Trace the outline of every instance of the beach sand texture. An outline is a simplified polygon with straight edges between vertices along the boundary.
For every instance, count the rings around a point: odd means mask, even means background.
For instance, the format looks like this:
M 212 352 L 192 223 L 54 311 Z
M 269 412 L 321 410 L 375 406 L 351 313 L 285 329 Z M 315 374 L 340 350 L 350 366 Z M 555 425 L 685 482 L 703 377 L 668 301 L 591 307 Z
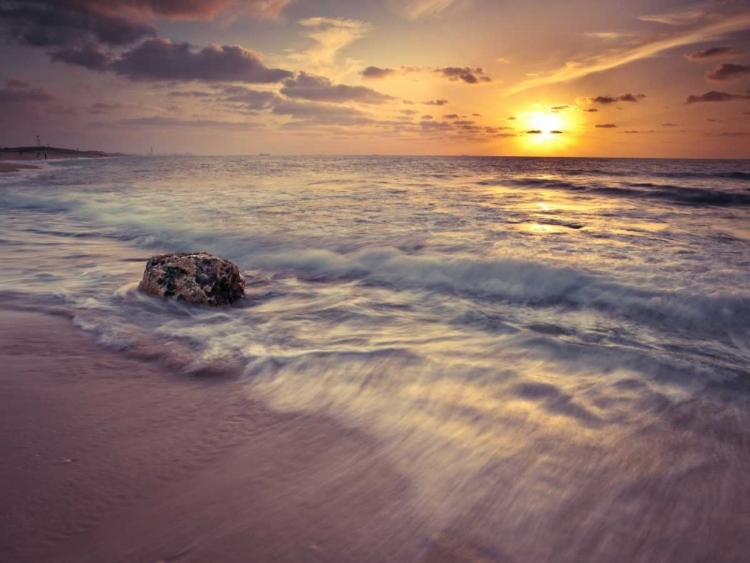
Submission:
M 177 377 L 148 364 L 103 350 L 63 318 L 3 309 L 0 319 L 0 425 L 0 450 L 4 452 L 0 472 L 3 501 L 0 549 L 5 563 L 179 561 L 470 561 L 483 552 L 444 534 L 432 543 L 408 512 L 409 486 L 361 435 L 322 418 L 273 414 L 224 381 Z

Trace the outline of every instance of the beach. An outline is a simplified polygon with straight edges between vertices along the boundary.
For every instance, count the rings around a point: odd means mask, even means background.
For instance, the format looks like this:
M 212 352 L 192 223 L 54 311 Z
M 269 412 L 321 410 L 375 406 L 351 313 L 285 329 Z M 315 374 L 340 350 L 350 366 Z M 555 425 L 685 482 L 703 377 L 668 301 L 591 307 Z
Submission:
M 0 551 L 11 563 L 322 561 L 561 563 L 744 562 L 750 547 L 750 441 L 749 422 L 750 300 L 747 263 L 750 168 L 745 161 L 362 157 L 154 157 L 59 160 L 0 178 L 0 442 L 5 462 L 0 468 Z M 137 289 L 150 257 L 171 252 L 208 252 L 234 262 L 245 277 L 245 297 L 229 306 L 207 307 L 147 295 Z
M 107 351 L 71 327 L 69 319 L 6 309 L 0 310 L 0 401 L 3 501 L 0 547 L 5 562 L 28 562 L 287 561 L 429 561 L 469 561 L 462 557 L 478 553 L 477 548 L 444 537 L 433 544 L 408 509 L 409 485 L 362 434 L 320 417 L 277 414 L 233 388 L 232 381 L 180 377 L 166 370 Z

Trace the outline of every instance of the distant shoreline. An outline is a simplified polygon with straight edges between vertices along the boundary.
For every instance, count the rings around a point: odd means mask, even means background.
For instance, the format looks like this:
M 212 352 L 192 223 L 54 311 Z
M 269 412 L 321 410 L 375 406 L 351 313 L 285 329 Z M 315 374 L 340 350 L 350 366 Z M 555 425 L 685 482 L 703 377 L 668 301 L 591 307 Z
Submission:
M 24 169 L 28 169 L 39 168 L 35 166 L 23 164 L 17 164 L 18 161 L 38 161 L 83 158 L 99 158 L 113 156 L 103 151 L 84 151 L 54 147 L 8 147 L 4 148 L 0 148 L 0 173 L 17 172 Z

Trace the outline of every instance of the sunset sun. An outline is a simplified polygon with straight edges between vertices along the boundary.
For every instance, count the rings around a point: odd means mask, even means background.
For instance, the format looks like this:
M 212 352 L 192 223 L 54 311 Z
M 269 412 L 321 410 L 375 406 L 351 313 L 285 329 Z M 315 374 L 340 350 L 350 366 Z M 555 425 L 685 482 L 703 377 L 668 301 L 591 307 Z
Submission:
M 565 128 L 566 123 L 560 114 L 554 113 L 543 112 L 534 112 L 529 115 L 529 130 L 540 131 L 540 135 L 549 136 L 562 133 Z

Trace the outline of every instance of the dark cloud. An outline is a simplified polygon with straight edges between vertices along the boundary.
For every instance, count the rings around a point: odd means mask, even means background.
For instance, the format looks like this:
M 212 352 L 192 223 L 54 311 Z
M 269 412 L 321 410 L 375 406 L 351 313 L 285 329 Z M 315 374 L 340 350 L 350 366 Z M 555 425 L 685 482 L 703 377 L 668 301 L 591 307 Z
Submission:
M 105 72 L 108 68 L 111 61 L 110 55 L 97 43 L 90 43 L 82 47 L 76 47 L 74 46 L 62 48 L 50 54 L 52 60 L 63 63 L 82 67 L 99 72 Z
M 363 86 L 334 85 L 328 78 L 310 75 L 302 71 L 297 78 L 287 80 L 281 90 L 282 94 L 288 97 L 320 102 L 336 103 L 353 102 L 368 104 L 380 104 L 395 100 L 394 98 Z
M 373 123 L 373 120 L 369 118 L 366 114 L 354 108 L 343 106 L 338 106 L 321 103 L 298 102 L 291 100 L 282 100 L 274 106 L 272 112 L 277 115 L 288 116 L 294 119 L 318 124 L 335 125 L 365 125 Z
M 0 103 L 25 103 L 30 102 L 34 103 L 39 102 L 48 102 L 55 99 L 55 98 L 52 94 L 41 88 L 28 88 L 10 87 L 0 90 Z
M 559 130 L 553 130 L 549 132 L 552 134 L 563 134 L 563 131 Z
M 238 46 L 224 46 L 212 45 L 194 53 L 189 43 L 177 43 L 162 39 L 150 39 L 124 54 L 117 60 L 109 65 L 108 69 L 116 73 L 137 81 L 202 81 L 207 82 L 230 81 L 239 81 L 247 83 L 275 83 L 292 77 L 292 73 L 286 70 L 265 67 L 258 54 Z
M 473 125 L 477 122 L 470 120 L 458 120 L 454 122 L 454 125 L 461 126 L 469 125 Z
M 449 119 L 454 120 L 452 119 L 457 119 L 460 117 L 459 115 L 454 113 L 455 114 L 449 114 L 443 115 L 444 120 L 445 119 Z
M 512 116 L 507 118 L 508 121 L 514 121 L 518 118 Z
M 430 115 L 424 115 L 420 118 L 424 121 L 434 120 L 434 116 Z
M 750 74 L 750 66 L 736 64 L 726 63 L 720 65 L 712 71 L 706 74 L 707 79 L 715 81 L 723 81 L 743 75 Z
M 614 96 L 606 95 L 586 98 L 589 103 L 599 104 L 603 104 L 605 105 L 620 102 L 636 103 L 647 97 L 643 94 L 635 94 L 627 93 L 619 96 Z
M 678 125 L 679 124 L 671 123 L 663 123 L 659 125 L 662 127 L 677 127 Z
M 599 111 L 599 109 L 595 108 L 586 108 L 588 109 L 583 109 L 584 112 L 594 113 Z
M 276 16 L 290 0 L 22 0 L 4 0 L 0 6 L 0 19 L 14 40 L 34 46 L 73 47 L 93 41 L 110 46 L 125 46 L 156 35 L 156 29 L 148 22 L 155 17 L 178 19 L 211 19 L 222 10 L 231 7 L 260 16 Z
M 743 95 L 736 95 L 725 92 L 711 91 L 701 95 L 691 95 L 686 98 L 686 104 L 717 102 L 725 102 L 744 99 L 750 99 L 750 92 Z
M 598 124 L 594 127 L 599 128 L 604 128 L 609 129 L 618 127 L 616 126 L 618 125 L 611 123 L 607 123 L 603 124 Z
M 126 107 L 124 104 L 116 103 L 106 103 L 100 102 L 92 105 L 88 110 L 90 114 L 97 115 L 111 112 L 123 109 Z
M 206 98 L 214 96 L 215 94 L 209 92 L 193 90 L 191 91 L 170 91 L 167 95 L 171 97 L 184 98 Z
M 419 112 L 414 110 L 410 110 L 406 109 L 408 110 L 400 110 L 400 113 L 409 116 L 413 116 L 418 114 Z
M 440 99 L 436 100 L 435 100 L 424 102 L 422 103 L 425 105 L 440 106 L 444 106 L 449 103 L 448 100 Z
M 530 130 L 526 132 L 528 133 L 526 134 L 533 135 L 543 134 L 543 130 Z
M 698 61 L 711 60 L 722 57 L 739 55 L 740 52 L 728 46 L 723 46 L 719 47 L 712 47 L 691 53 L 685 54 L 685 58 L 690 61 Z
M 17 79 L 9 79 L 6 83 L 7 88 L 12 89 L 26 89 L 30 86 L 28 82 Z
M 569 109 L 571 107 L 568 105 L 557 105 L 555 106 L 550 106 L 549 110 L 550 109 L 552 111 L 561 111 Z
M 447 122 L 427 121 L 420 122 L 420 126 L 423 131 L 428 131 L 432 132 L 441 131 L 449 131 L 453 130 L 453 126 Z
M 367 79 L 381 79 L 389 77 L 395 75 L 396 71 L 392 69 L 388 68 L 381 68 L 373 66 L 369 66 L 361 72 L 362 76 Z
M 272 108 L 277 103 L 281 102 L 282 98 L 273 92 L 253 90 L 239 86 L 231 86 L 222 89 L 221 94 L 222 96 L 221 101 L 226 103 L 237 104 L 243 109 L 247 111 L 259 111 Z
M 124 46 L 157 34 L 154 27 L 137 19 L 118 14 L 116 10 L 108 9 L 107 2 L 90 0 L 26 0 L 22 2 L 4 2 L 0 7 L 0 19 L 14 40 L 34 46 L 49 47 L 67 47 L 74 46 L 94 40 L 107 45 Z
M 626 130 L 622 132 L 625 134 L 650 134 L 655 132 L 652 130 L 645 131 L 635 130 Z
M 474 68 L 464 67 L 445 67 L 433 71 L 452 81 L 462 81 L 468 84 L 476 84 L 482 82 L 491 82 L 492 80 L 481 67 Z

